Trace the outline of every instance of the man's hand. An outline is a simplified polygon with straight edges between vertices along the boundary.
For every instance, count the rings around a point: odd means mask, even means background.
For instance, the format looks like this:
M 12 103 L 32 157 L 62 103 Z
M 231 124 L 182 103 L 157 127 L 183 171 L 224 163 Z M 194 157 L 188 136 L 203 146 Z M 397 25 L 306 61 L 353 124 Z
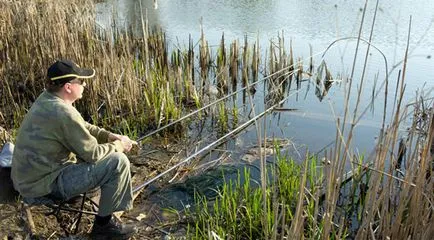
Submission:
M 130 139 L 128 136 L 116 134 L 110 133 L 108 139 L 110 141 L 120 140 L 124 148 L 125 153 L 126 152 L 129 152 L 133 146 L 139 144 L 135 141 Z

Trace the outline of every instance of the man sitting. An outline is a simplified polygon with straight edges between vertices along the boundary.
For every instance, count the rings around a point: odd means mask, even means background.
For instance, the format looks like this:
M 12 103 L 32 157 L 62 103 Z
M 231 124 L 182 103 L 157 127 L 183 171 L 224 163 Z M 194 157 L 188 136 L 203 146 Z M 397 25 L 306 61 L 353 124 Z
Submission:
M 124 152 L 130 151 L 134 142 L 127 137 L 112 133 L 86 122 L 73 105 L 75 101 L 81 98 L 86 84 L 85 79 L 91 79 L 95 74 L 95 70 L 81 68 L 73 62 L 68 60 L 62 60 L 56 62 L 48 68 L 46 90 L 41 93 L 26 115 L 19 129 L 13 155 L 11 176 L 15 187 L 23 197 L 28 198 L 46 197 L 66 200 L 100 186 L 101 192 L 98 214 L 95 219 L 91 235 L 97 237 L 125 239 L 130 237 L 138 231 L 133 225 L 121 224 L 112 219 L 112 214 L 117 211 L 132 209 L 132 193 L 130 163 Z

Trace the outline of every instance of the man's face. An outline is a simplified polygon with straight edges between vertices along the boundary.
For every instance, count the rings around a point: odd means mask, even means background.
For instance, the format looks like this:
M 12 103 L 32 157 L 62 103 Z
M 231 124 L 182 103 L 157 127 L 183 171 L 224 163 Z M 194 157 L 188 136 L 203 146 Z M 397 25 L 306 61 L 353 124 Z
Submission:
M 83 94 L 84 88 L 86 86 L 86 82 L 83 81 L 85 80 L 79 79 L 75 79 L 65 84 L 69 84 L 68 89 L 69 87 L 70 92 L 71 100 L 75 101 L 76 100 L 81 99 Z

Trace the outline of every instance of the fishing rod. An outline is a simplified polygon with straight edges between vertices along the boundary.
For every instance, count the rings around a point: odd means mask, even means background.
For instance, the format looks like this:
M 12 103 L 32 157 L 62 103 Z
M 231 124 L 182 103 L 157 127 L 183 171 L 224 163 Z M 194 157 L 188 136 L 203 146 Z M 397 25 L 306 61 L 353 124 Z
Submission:
M 195 114 L 220 102 L 227 99 L 232 96 L 244 90 L 253 85 L 255 85 L 275 75 L 280 73 L 289 68 L 289 66 L 287 67 L 282 69 L 276 72 L 265 77 L 264 78 L 242 88 L 234 92 L 212 102 L 188 114 L 168 124 L 149 133 L 137 139 L 136 142 L 139 142 L 148 137 L 157 133 L 185 119 L 190 117 Z M 288 74 L 294 74 L 292 73 L 294 72 L 290 73 Z
M 255 121 L 274 109 L 278 106 L 282 104 L 290 97 L 294 94 L 300 91 L 298 90 L 297 89 L 294 93 L 290 94 L 277 103 L 266 109 L 258 115 L 257 115 L 248 121 L 239 126 L 215 141 L 206 146 L 200 150 L 193 154 L 161 173 L 149 180 L 138 186 L 133 189 L 133 193 L 138 191 L 155 181 L 179 166 L 189 161 L 200 154 L 220 144 L 227 138 L 237 133 L 247 127 L 254 121 Z
M 277 103 L 265 110 L 260 114 L 251 119 L 225 135 L 212 143 L 206 146 L 197 152 L 191 155 L 182 161 L 178 163 L 151 179 L 147 181 L 133 189 L 133 192 L 136 192 L 150 184 L 163 176 L 179 166 L 183 164 L 202 153 L 219 144 L 228 137 L 237 133 L 251 124 L 252 121 L 255 121 L 285 102 L 288 98 L 294 94 L 300 92 L 297 90 L 292 94 L 290 94 Z M 203 107 L 196 110 L 176 120 L 141 137 L 137 139 L 137 143 L 144 139 L 187 118 L 201 111 L 242 91 L 250 87 L 251 86 L 263 81 L 292 67 L 296 64 L 292 64 L 294 65 L 283 68 L 278 71 L 267 76 L 262 79 L 257 81 L 238 90 L 222 98 L 216 100 Z M 322 51 L 312 56 L 319 55 Z M 288 74 L 295 74 L 292 72 Z

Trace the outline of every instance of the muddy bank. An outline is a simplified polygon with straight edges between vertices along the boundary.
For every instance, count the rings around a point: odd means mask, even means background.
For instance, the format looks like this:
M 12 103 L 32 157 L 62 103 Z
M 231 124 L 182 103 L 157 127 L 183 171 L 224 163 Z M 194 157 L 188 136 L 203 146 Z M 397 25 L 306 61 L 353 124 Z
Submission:
M 245 151 L 243 157 L 223 153 L 216 156 L 208 156 L 204 159 L 200 157 L 180 166 L 152 183 L 135 194 L 134 208 L 130 211 L 122 214 L 121 219 L 125 222 L 132 222 L 138 225 L 139 232 L 134 239 L 160 239 L 165 236 L 185 236 L 184 220 L 181 216 L 185 206 L 194 205 L 194 191 L 198 191 L 209 197 L 216 194 L 217 187 L 223 185 L 223 180 L 230 178 L 235 179 L 241 166 L 250 166 L 252 174 L 259 175 L 259 169 L 253 162 L 259 158 L 257 152 L 259 147 L 253 146 Z M 192 150 L 189 144 L 179 139 L 156 137 L 148 141 L 128 154 L 131 164 L 133 187 L 139 186 L 188 157 Z M 14 239 L 26 238 L 31 234 L 27 217 L 18 193 L 14 191 L 10 177 L 10 170 L 1 169 L 0 215 L 0 240 L 8 237 Z M 68 236 L 66 231 L 72 228 L 75 215 L 70 213 L 62 213 L 60 217 L 62 224 L 59 224 L 54 216 L 45 216 L 51 210 L 42 206 L 31 206 L 31 212 L 35 225 L 34 236 L 42 239 L 53 238 L 64 238 Z M 84 214 L 77 234 L 72 235 L 74 239 L 87 239 L 92 227 L 93 217 Z M 281 147 L 288 145 L 285 140 L 266 144 L 270 147 L 276 144 Z M 264 151 L 269 154 L 273 154 L 272 149 L 265 148 Z M 94 210 L 91 205 L 86 205 L 86 210 L 90 211 Z M 242 163 L 234 161 L 233 157 L 241 159 Z M 79 202 L 72 206 L 79 207 Z

